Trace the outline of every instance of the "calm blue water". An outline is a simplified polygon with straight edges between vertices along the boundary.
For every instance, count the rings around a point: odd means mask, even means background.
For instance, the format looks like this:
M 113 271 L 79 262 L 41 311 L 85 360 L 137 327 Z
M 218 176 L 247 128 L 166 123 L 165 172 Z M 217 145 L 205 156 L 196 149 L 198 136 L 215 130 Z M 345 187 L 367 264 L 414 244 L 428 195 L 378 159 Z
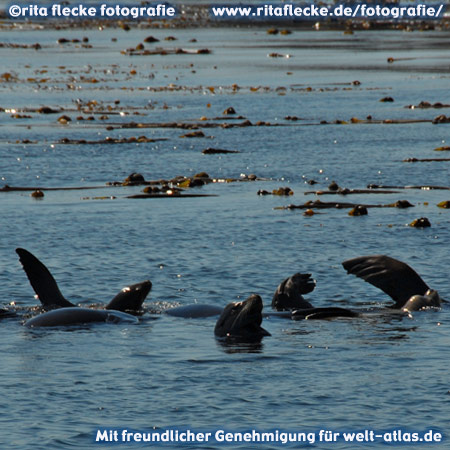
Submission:
M 386 204 L 404 198 L 417 206 L 409 209 L 370 209 L 367 217 L 349 217 L 346 210 L 325 210 L 312 217 L 273 208 L 317 198 L 303 193 L 313 188 L 304 182 L 314 178 L 322 190 L 333 180 L 348 188 L 363 188 L 369 183 L 396 185 L 450 185 L 449 162 L 403 163 L 402 159 L 449 157 L 432 149 L 450 144 L 450 125 L 429 123 L 438 114 L 450 115 L 450 109 L 404 109 L 422 101 L 449 103 L 449 71 L 448 32 L 367 31 L 344 36 L 341 32 L 296 32 L 287 36 L 269 36 L 264 29 L 113 30 L 26 30 L 0 30 L 0 43 L 41 44 L 42 50 L 1 48 L 2 72 L 13 74 L 13 80 L 0 82 L 0 107 L 32 116 L 28 119 L 11 118 L 12 112 L 0 113 L 1 185 L 58 187 L 103 185 L 138 171 L 151 180 L 206 171 L 213 177 L 236 177 L 253 173 L 268 181 L 212 184 L 192 191 L 218 195 L 204 198 L 133 200 L 124 197 L 140 191 L 141 187 L 49 192 L 38 202 L 26 192 L 0 193 L 0 292 L 3 305 L 35 306 L 34 294 L 13 250 L 18 246 L 31 250 L 50 268 L 66 298 L 78 303 L 107 302 L 125 285 L 151 278 L 153 285 L 147 306 L 210 303 L 221 305 L 259 292 L 268 307 L 278 282 L 297 271 L 312 272 L 318 287 L 308 298 L 315 306 L 338 305 L 357 309 L 380 308 L 390 301 L 382 292 L 345 273 L 340 264 L 346 258 L 382 252 L 410 263 L 444 297 L 449 298 L 449 211 L 435 207 L 438 202 L 450 199 L 450 191 L 403 190 L 396 194 L 319 197 L 323 200 Z M 109 325 L 29 331 L 13 318 L 1 321 L 0 408 L 0 447 L 7 449 L 94 448 L 96 429 L 162 430 L 171 427 L 211 430 L 284 430 L 298 432 L 377 430 L 441 431 L 448 440 L 450 389 L 448 379 L 449 307 L 439 312 L 419 313 L 404 319 L 379 313 L 362 319 L 301 322 L 265 318 L 263 326 L 272 334 L 258 346 L 224 346 L 213 338 L 214 319 L 186 320 L 161 315 L 156 321 L 147 316 L 137 325 Z M 251 122 L 265 121 L 283 126 L 203 129 L 208 138 L 181 139 L 186 130 L 165 128 L 105 129 L 128 122 L 198 122 L 203 115 L 211 122 L 230 106 Z M 160 47 L 211 48 L 211 55 L 125 56 L 119 51 L 135 46 L 149 35 L 161 38 Z M 156 143 L 104 145 L 63 145 L 56 142 L 63 138 L 94 140 L 142 135 L 168 140 Z M 77 121 L 76 106 L 94 100 L 103 105 L 107 120 Z M 320 125 L 320 121 L 363 119 L 370 114 L 374 119 L 427 120 L 419 123 Z M 296 194 L 288 198 L 256 196 L 258 189 L 270 190 L 288 185 Z M 56 39 L 88 37 L 92 49 L 81 49 L 77 44 L 57 45 Z M 365 444 L 317 443 L 308 446 L 323 449 L 367 448 Z M 238 155 L 202 155 L 202 149 L 209 147 L 240 150 Z M 406 226 L 414 219 L 427 216 L 433 227 L 422 230 Z M 47 115 L 34 112 L 43 105 L 66 110 L 62 113 Z M 240 443 L 231 448 L 273 448 L 277 445 Z M 63 113 L 73 118 L 67 126 L 56 121 Z M 268 58 L 271 53 L 289 54 L 291 58 Z M 110 105 L 126 115 L 107 114 Z M 222 448 L 222 444 L 208 443 L 201 448 Z M 378 102 L 387 95 L 395 98 L 393 103 Z M 177 37 L 176 43 L 162 40 L 169 35 Z M 284 120 L 289 115 L 303 119 L 295 122 Z M 177 448 L 182 445 L 167 444 L 160 448 Z M 435 447 L 449 448 L 446 440 Z M 388 56 L 399 60 L 388 65 Z

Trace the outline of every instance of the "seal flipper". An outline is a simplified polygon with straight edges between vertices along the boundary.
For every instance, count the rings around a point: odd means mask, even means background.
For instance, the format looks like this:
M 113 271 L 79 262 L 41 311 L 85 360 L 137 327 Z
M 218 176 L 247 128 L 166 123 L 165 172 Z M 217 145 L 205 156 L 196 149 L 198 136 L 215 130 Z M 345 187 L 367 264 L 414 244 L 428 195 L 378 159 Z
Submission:
M 26 250 L 21 248 L 17 248 L 16 252 L 19 256 L 20 261 L 33 289 L 37 295 L 41 303 L 45 307 L 73 307 L 74 305 L 63 297 L 55 280 L 45 265 L 32 254 Z
M 136 313 L 140 312 L 142 308 L 142 305 L 146 298 L 152 287 L 152 283 L 148 280 L 146 281 L 125 287 L 106 305 L 105 309 L 126 312 L 130 311 Z
M 296 273 L 292 276 L 282 281 L 275 292 L 272 299 L 272 308 L 278 311 L 298 309 L 305 309 L 314 307 L 310 303 L 303 298 L 302 294 L 306 294 L 312 292 L 314 289 L 316 284 L 315 280 L 311 278 L 311 274 Z
M 419 275 L 407 264 L 385 255 L 371 255 L 359 257 L 344 261 L 342 264 L 349 274 L 353 274 L 380 289 L 392 298 L 395 302 L 394 308 L 402 308 L 411 297 L 415 295 L 424 295 L 429 288 Z

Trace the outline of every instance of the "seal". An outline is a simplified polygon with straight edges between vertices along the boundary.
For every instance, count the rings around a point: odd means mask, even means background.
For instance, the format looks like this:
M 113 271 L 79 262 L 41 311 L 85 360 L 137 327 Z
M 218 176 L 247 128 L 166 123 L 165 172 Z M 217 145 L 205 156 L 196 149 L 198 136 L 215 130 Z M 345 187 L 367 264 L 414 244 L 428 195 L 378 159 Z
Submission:
M 380 289 L 392 298 L 395 303 L 391 308 L 398 309 L 404 309 L 409 312 L 432 307 L 440 307 L 442 299 L 436 291 L 431 290 L 418 274 L 407 264 L 385 255 L 371 255 L 359 257 L 344 261 L 342 264 L 347 273 L 352 274 Z
M 336 307 L 330 307 L 314 308 L 312 304 L 303 298 L 302 294 L 306 294 L 312 292 L 316 285 L 315 280 L 311 278 L 311 274 L 296 273 L 282 281 L 273 295 L 272 306 L 276 311 L 266 311 L 261 313 L 262 317 L 270 317 L 287 318 L 296 320 L 305 319 L 322 319 L 336 317 L 357 317 L 358 314 L 347 309 Z M 167 315 L 186 318 L 203 318 L 221 315 L 226 309 L 216 305 L 202 304 L 191 304 L 183 306 L 178 306 L 164 311 Z
M 259 340 L 271 334 L 261 327 L 263 303 L 259 295 L 253 294 L 244 301 L 240 302 L 232 302 L 225 307 L 216 324 L 214 331 L 217 338 L 235 338 L 245 340 Z
M 97 310 L 88 308 L 74 307 L 67 307 L 49 311 L 32 318 L 25 323 L 25 326 L 30 328 L 62 326 L 101 322 L 112 323 L 137 323 L 138 319 L 134 316 L 120 311 L 108 310 Z
M 126 312 L 138 313 L 142 311 L 142 305 L 151 289 L 153 284 L 148 280 L 125 287 L 105 306 L 105 309 Z
M 402 308 L 402 311 L 410 313 L 409 312 L 427 309 L 434 308 L 440 308 L 441 304 L 441 300 L 439 295 L 437 291 L 430 289 L 423 295 L 415 295 L 410 298 L 405 304 Z
M 315 308 L 311 303 L 304 299 L 303 295 L 311 292 L 315 289 L 316 281 L 311 278 L 311 274 L 297 273 L 282 281 L 275 292 L 272 301 L 272 308 L 280 312 L 279 314 L 275 313 L 267 313 L 268 316 L 275 316 L 289 318 L 296 320 L 309 319 L 324 319 L 336 317 L 357 317 L 358 314 L 348 309 L 337 307 L 327 307 Z M 289 314 L 282 313 L 289 310 Z
M 303 298 L 302 294 L 306 294 L 312 292 L 315 288 L 316 284 L 315 280 L 311 278 L 311 274 L 297 273 L 287 278 L 280 283 L 272 298 L 272 308 L 278 311 L 283 311 L 297 309 L 305 309 L 314 307 L 310 303 Z
M 19 256 L 20 261 L 27 276 L 44 309 L 65 308 L 70 308 L 76 306 L 65 298 L 60 291 L 56 281 L 46 266 L 30 252 L 22 248 L 17 248 L 16 251 Z M 148 280 L 140 283 L 125 287 L 104 307 L 110 310 L 116 310 L 124 312 L 128 311 L 138 313 L 141 309 L 144 301 L 151 289 L 152 283 Z

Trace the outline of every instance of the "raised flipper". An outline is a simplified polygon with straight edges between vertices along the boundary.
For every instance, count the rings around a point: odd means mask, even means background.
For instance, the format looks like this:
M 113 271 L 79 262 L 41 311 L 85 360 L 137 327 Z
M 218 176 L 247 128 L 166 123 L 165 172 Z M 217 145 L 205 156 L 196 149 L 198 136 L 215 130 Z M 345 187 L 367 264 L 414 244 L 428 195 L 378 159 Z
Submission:
M 30 282 L 42 305 L 47 308 L 54 307 L 73 307 L 74 305 L 63 297 L 55 280 L 46 266 L 27 250 L 21 248 L 17 248 L 16 251 L 22 264 L 24 270 Z
M 344 308 L 336 307 L 324 307 L 320 308 L 313 308 L 298 310 L 292 312 L 292 319 L 297 320 L 303 320 L 324 319 L 336 317 L 357 317 L 360 315 L 353 311 Z
M 140 312 L 142 309 L 142 305 L 146 298 L 152 287 L 152 283 L 148 280 L 146 281 L 125 287 L 107 304 L 105 308 L 111 310 L 115 310 L 125 312 Z
M 413 295 L 424 295 L 429 288 L 419 275 L 407 264 L 385 255 L 371 255 L 354 258 L 343 262 L 342 264 L 349 274 L 356 275 L 389 295 L 395 302 L 394 308 L 402 308 Z
M 302 294 L 306 294 L 312 292 L 316 285 L 315 280 L 311 278 L 311 274 L 297 273 L 281 282 L 274 294 L 272 301 L 272 308 L 281 311 L 286 310 L 312 308 L 311 304 L 303 298 Z

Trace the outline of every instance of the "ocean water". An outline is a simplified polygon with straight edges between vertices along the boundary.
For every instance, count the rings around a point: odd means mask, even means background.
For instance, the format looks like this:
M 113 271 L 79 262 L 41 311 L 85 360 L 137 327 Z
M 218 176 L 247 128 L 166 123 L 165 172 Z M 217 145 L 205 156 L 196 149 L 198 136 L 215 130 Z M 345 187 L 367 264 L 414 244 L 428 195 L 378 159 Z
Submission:
M 168 428 L 207 431 L 277 430 L 317 433 L 314 444 L 230 443 L 230 448 L 360 448 L 384 446 L 380 439 L 375 443 L 318 442 L 319 431 L 441 432 L 445 439 L 435 448 L 448 448 L 449 400 L 449 309 L 416 313 L 411 317 L 399 317 L 382 310 L 391 300 L 377 289 L 345 273 L 341 261 L 364 254 L 387 254 L 408 263 L 445 298 L 449 298 L 449 212 L 435 205 L 450 198 L 450 190 L 398 189 L 393 194 L 313 195 L 306 192 L 326 188 L 332 180 L 349 189 L 363 189 L 370 183 L 402 187 L 413 185 L 450 186 L 449 161 L 405 163 L 406 158 L 446 158 L 447 152 L 433 150 L 450 144 L 450 125 L 430 123 L 439 114 L 450 116 L 450 108 L 409 109 L 422 101 L 450 103 L 448 31 L 359 31 L 347 36 L 340 31 L 295 31 L 289 35 L 268 35 L 265 29 L 244 28 L 178 29 L 37 29 L 28 26 L 0 30 L 0 42 L 25 45 L 39 43 L 42 49 L 1 47 L 0 94 L 0 174 L 2 185 L 37 187 L 85 187 L 81 190 L 50 190 L 38 201 L 27 191 L 0 192 L 0 301 L 24 311 L 38 303 L 14 251 L 18 246 L 30 250 L 48 266 L 69 301 L 85 304 L 108 302 L 123 286 L 150 278 L 154 286 L 145 304 L 151 310 L 196 302 L 222 305 L 260 293 L 268 310 L 274 290 L 283 279 L 298 271 L 312 273 L 318 286 L 307 298 L 316 306 L 342 306 L 372 313 L 360 318 L 313 321 L 264 319 L 263 326 L 272 334 L 259 344 L 224 345 L 213 337 L 215 319 L 182 319 L 160 314 L 145 314 L 137 325 L 97 325 L 36 330 L 25 329 L 22 317 L 1 320 L 0 409 L 0 447 L 6 449 L 94 448 L 97 430 L 163 431 Z M 202 172 L 219 179 L 240 179 L 243 174 L 257 174 L 259 181 L 209 184 L 188 192 L 215 195 L 195 198 L 129 199 L 143 187 L 109 187 L 105 183 L 124 180 L 132 171 L 142 173 L 148 181 Z M 311 217 L 279 207 L 313 200 L 385 204 L 406 198 L 415 208 L 370 208 L 368 216 L 350 217 L 347 209 L 325 209 Z M 129 56 L 120 52 L 135 46 L 152 34 L 163 48 L 210 49 L 211 54 Z M 206 138 L 181 138 L 188 130 L 163 127 L 170 122 L 205 124 L 240 123 L 246 120 L 271 123 L 263 126 L 202 128 Z M 151 143 L 92 144 L 61 144 L 63 138 L 92 141 L 143 136 L 164 140 Z M 258 189 L 270 190 L 289 185 L 294 196 L 257 196 Z M 210 147 L 240 151 L 236 154 L 204 155 L 201 150 Z M 423 229 L 411 228 L 409 222 L 426 216 L 433 226 Z M 78 43 L 58 44 L 56 40 L 88 37 L 91 49 Z M 222 448 L 225 444 L 211 441 L 204 444 L 183 444 L 190 448 Z M 156 124 L 153 128 L 120 128 L 131 121 Z M 245 119 L 232 119 L 222 113 L 231 106 Z M 36 112 L 44 105 L 61 111 L 55 115 Z M 140 448 L 150 444 L 111 443 L 117 447 Z M 65 126 L 56 119 L 64 114 L 73 119 Z M 160 448 L 180 448 L 182 443 L 162 443 Z M 84 110 L 89 102 L 96 102 L 94 110 Z M 76 120 L 93 114 L 95 120 Z M 379 102 L 388 95 L 394 102 Z M 178 41 L 163 41 L 169 35 Z

